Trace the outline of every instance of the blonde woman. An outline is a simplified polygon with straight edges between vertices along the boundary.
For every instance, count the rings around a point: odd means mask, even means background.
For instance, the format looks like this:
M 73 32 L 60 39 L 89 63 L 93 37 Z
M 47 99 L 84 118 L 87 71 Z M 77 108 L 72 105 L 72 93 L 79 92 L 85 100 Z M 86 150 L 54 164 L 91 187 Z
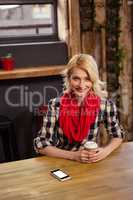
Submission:
M 73 160 L 85 163 L 91 163 L 99 161 L 106 158 L 112 151 L 119 147 L 123 140 L 124 136 L 124 132 L 121 128 L 118 121 L 117 117 L 116 106 L 112 101 L 107 99 L 107 93 L 104 89 L 104 85 L 102 81 L 100 81 L 99 76 L 97 64 L 92 56 L 85 54 L 76 55 L 70 60 L 64 73 L 64 81 L 65 89 L 63 95 L 50 101 L 47 114 L 44 118 L 43 126 L 37 137 L 35 138 L 34 143 L 35 148 L 38 153 L 49 156 L 56 157 Z M 100 123 L 104 125 L 110 137 L 110 141 L 107 145 L 102 147 L 98 147 L 97 151 L 90 152 L 82 148 L 86 141 L 96 141 L 99 136 L 99 131 Z

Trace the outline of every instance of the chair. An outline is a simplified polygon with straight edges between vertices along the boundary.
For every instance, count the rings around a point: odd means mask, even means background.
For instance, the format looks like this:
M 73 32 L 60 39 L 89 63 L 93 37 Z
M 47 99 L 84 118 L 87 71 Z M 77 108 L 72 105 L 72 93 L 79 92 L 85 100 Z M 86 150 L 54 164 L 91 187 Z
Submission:
M 33 130 L 34 123 L 33 114 L 27 110 L 25 110 L 17 115 L 15 119 L 13 121 L 14 129 L 16 137 L 16 140 L 18 152 L 18 156 L 20 160 L 30 158 L 35 156 L 35 152 L 33 146 L 33 142 L 34 134 L 35 130 Z
M 16 139 L 14 132 L 13 124 L 12 120 L 11 120 L 6 116 L 0 115 L 0 163 L 5 162 L 14 161 L 12 160 L 17 160 L 18 158 L 17 150 Z

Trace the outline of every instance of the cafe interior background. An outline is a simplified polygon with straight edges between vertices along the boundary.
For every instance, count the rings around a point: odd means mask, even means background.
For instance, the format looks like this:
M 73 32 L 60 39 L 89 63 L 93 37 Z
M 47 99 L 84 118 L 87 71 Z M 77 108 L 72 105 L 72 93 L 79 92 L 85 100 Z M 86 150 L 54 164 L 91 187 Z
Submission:
M 119 118 L 123 126 L 127 132 L 127 141 L 133 140 L 133 63 L 133 1 L 131 0 L 54 0 L 4 0 L 0 2 L 0 163 L 5 162 L 29 158 L 36 156 L 33 147 L 33 140 L 42 123 L 42 116 L 45 115 L 46 107 L 45 107 L 50 99 L 59 96 L 63 89 L 63 83 L 61 73 L 70 58 L 77 53 L 88 53 L 95 57 L 99 67 L 100 76 L 103 81 L 107 82 L 106 86 L 110 97 L 115 101 L 118 107 Z M 105 138 L 104 134 L 100 137 Z

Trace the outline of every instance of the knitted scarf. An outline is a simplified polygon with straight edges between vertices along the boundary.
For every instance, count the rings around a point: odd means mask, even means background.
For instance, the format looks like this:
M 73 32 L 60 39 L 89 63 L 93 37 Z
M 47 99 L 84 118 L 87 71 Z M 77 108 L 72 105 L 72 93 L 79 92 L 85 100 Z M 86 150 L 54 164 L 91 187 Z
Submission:
M 60 111 L 59 118 L 60 128 L 62 128 L 64 135 L 68 138 L 69 142 L 69 143 L 78 142 L 82 142 L 82 140 L 86 138 L 89 133 L 91 124 L 93 124 L 95 121 L 100 108 L 100 98 L 93 93 L 88 94 L 84 99 L 80 105 L 79 104 L 77 99 L 75 96 L 71 91 L 70 93 L 66 93 L 61 97 L 60 106 Z

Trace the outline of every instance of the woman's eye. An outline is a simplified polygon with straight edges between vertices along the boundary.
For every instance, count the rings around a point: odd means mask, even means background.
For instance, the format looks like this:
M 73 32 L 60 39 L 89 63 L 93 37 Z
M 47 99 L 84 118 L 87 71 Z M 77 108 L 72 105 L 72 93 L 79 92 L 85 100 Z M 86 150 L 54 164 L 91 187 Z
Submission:
M 91 80 L 87 77 L 86 76 L 85 81 L 89 81 Z
M 77 77 L 73 77 L 72 79 L 76 81 L 81 80 Z

